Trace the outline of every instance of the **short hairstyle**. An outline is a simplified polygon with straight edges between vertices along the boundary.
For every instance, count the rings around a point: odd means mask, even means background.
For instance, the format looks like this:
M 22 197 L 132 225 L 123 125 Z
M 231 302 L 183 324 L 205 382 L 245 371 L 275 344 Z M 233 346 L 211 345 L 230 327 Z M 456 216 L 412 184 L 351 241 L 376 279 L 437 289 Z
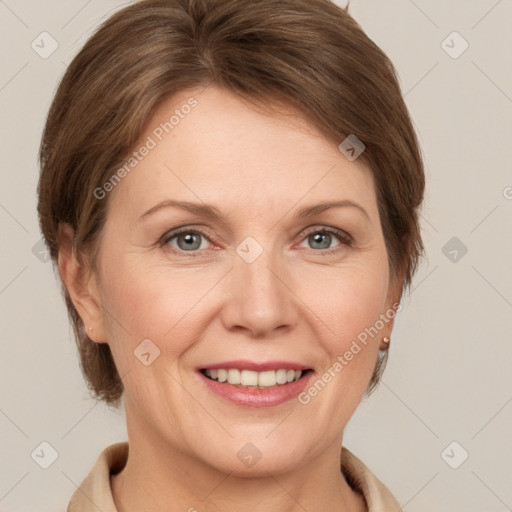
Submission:
M 38 212 L 41 230 L 52 260 L 56 265 L 59 247 L 58 226 L 60 222 L 70 223 L 74 230 L 73 248 L 95 269 L 97 251 L 106 217 L 108 198 L 98 200 L 93 190 L 103 186 L 123 163 L 143 133 L 147 120 L 164 100 L 183 90 L 211 85 L 224 89 L 273 115 L 272 105 L 282 104 L 296 109 L 336 146 L 350 135 L 355 135 L 366 146 L 359 159 L 369 167 L 375 183 L 378 207 L 392 279 L 402 276 L 404 283 L 401 293 L 410 283 L 424 249 L 420 231 L 418 210 L 423 198 L 425 183 L 424 170 L 418 141 L 401 92 L 395 68 L 387 56 L 364 32 L 347 11 L 328 0 L 143 0 L 116 12 L 99 27 L 71 62 L 60 83 L 49 111 L 40 146 L 39 161 L 41 172 L 38 187 Z M 89 389 L 95 398 L 118 407 L 124 388 L 108 344 L 91 341 L 66 288 L 61 285 L 79 352 L 81 369 Z M 378 384 L 387 360 L 387 352 L 380 354 L 367 390 L 368 396 Z

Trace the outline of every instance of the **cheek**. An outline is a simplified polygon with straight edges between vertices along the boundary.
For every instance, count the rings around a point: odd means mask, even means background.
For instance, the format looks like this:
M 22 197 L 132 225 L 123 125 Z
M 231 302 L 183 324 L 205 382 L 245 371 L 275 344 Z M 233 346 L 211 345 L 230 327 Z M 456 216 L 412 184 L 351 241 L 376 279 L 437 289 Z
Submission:
M 371 265 L 352 265 L 332 274 L 329 282 L 328 293 L 324 293 L 321 300 L 316 302 L 318 315 L 330 329 L 323 328 L 318 338 L 322 350 L 326 356 L 323 361 L 320 379 L 327 383 L 324 390 L 319 393 L 322 397 L 316 407 L 332 408 L 327 413 L 336 424 L 347 422 L 357 406 L 373 374 L 382 334 L 375 326 L 384 312 L 387 287 L 387 270 L 378 261 Z M 315 298 L 310 294 L 310 301 Z M 313 394 L 317 392 L 312 388 Z
M 379 257 L 372 261 L 368 259 L 330 273 L 327 290 L 316 304 L 318 315 L 330 329 L 323 328 L 318 338 L 322 351 L 327 356 L 323 359 L 322 372 L 328 382 L 325 394 L 322 390 L 324 404 L 332 404 L 332 415 L 339 421 L 348 421 L 349 416 L 357 406 L 368 384 L 374 370 L 382 334 L 375 330 L 375 326 L 384 310 L 387 288 L 387 269 Z M 310 295 L 308 300 L 315 301 L 314 295 Z M 334 404 L 346 404 L 340 408 Z
M 169 355 L 181 354 L 195 339 L 194 326 L 199 326 L 201 318 L 205 315 L 203 302 L 202 298 L 218 279 L 206 272 L 198 272 L 188 269 L 178 269 L 167 266 L 144 266 L 139 263 L 142 258 L 132 259 L 128 255 L 109 259 L 116 264 L 106 265 L 104 275 L 110 275 L 102 295 L 102 301 L 107 312 L 104 316 L 107 326 L 107 334 L 114 351 L 125 353 L 124 357 L 130 356 L 135 348 L 145 339 L 149 339 L 162 351 Z
M 308 294 L 308 302 L 313 310 L 318 311 L 318 315 L 330 328 L 331 338 L 335 346 L 333 348 L 342 349 L 360 334 L 375 324 L 384 310 L 387 293 L 387 270 L 378 259 L 372 263 L 369 259 L 349 265 L 326 271 L 322 280 L 325 285 L 322 290 L 318 284 L 303 291 Z M 316 276 L 315 282 L 323 276 Z

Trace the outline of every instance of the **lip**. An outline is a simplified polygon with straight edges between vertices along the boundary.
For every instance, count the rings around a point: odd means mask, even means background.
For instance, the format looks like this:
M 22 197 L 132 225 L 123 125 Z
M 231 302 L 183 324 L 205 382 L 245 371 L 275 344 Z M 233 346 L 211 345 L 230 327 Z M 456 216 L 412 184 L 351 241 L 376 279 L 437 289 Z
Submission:
M 302 375 L 299 380 L 289 383 L 266 389 L 248 388 L 244 388 L 233 385 L 226 382 L 222 383 L 208 378 L 200 370 L 197 373 L 202 382 L 207 388 L 211 392 L 232 404 L 242 407 L 259 408 L 276 406 L 295 398 L 304 390 L 311 380 L 314 375 L 314 371 L 309 371 Z M 221 365 L 215 365 L 219 368 L 226 368 L 225 363 Z M 228 368 L 235 368 L 238 366 L 228 366 Z M 254 365 L 250 368 L 243 369 L 253 369 Z M 282 365 L 278 368 L 284 368 Z M 208 368 L 216 368 L 208 366 Z
M 206 369 L 230 369 L 249 370 L 259 372 L 282 369 L 305 370 L 312 368 L 299 363 L 288 361 L 276 361 L 258 362 L 246 360 L 234 360 L 197 367 L 198 371 Z

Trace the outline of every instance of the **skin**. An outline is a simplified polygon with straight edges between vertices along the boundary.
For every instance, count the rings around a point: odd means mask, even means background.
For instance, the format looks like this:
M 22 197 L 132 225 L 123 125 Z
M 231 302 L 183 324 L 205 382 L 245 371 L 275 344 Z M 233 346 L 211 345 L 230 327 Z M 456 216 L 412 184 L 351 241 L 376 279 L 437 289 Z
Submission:
M 109 343 L 125 387 L 124 400 L 130 448 L 127 466 L 111 479 L 115 503 L 120 512 L 205 510 L 212 511 L 266 510 L 323 512 L 343 509 L 351 512 L 367 510 L 363 498 L 349 487 L 338 466 L 344 430 L 367 388 L 384 335 L 392 335 L 392 319 L 307 406 L 293 399 L 275 407 L 245 408 L 229 403 L 210 392 L 195 372 L 196 366 L 236 359 L 297 361 L 315 370 L 315 380 L 328 370 L 359 334 L 399 301 L 402 280 L 391 280 L 372 174 L 358 159 L 351 162 L 308 121 L 290 109 L 291 117 L 263 114 L 229 93 L 213 87 L 183 91 L 162 104 L 149 121 L 141 141 L 193 95 L 199 103 L 108 195 L 108 213 L 98 258 L 97 272 L 78 264 L 70 248 L 70 226 L 61 225 L 60 273 L 94 343 Z M 223 213 L 223 222 L 175 208 L 165 208 L 139 219 L 148 209 L 167 199 L 213 204 Z M 367 214 L 355 207 L 331 208 L 310 218 L 297 218 L 296 211 L 303 206 L 345 199 L 358 203 Z M 161 236 L 182 225 L 204 233 L 192 251 L 179 236 L 159 245 Z M 146 367 L 133 354 L 143 339 L 149 339 L 160 349 L 160 356 Z M 247 263 L 235 250 L 250 235 L 264 250 L 253 263 Z M 246 467 L 236 454 L 249 441 L 263 454 L 254 466 Z M 349 246 L 334 234 L 322 242 L 311 236 L 322 229 L 338 228 L 353 238 Z

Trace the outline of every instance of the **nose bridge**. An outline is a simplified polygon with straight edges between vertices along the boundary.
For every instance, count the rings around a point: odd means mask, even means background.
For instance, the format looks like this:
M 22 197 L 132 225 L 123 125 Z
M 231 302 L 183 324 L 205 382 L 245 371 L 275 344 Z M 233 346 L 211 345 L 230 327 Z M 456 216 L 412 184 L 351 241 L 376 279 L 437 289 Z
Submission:
M 283 290 L 280 289 L 283 285 L 278 278 L 275 271 L 271 271 L 272 267 L 276 267 L 276 261 L 275 252 L 271 249 L 266 249 L 252 261 L 245 260 L 243 257 L 239 257 L 235 267 L 236 268 L 240 285 L 248 291 L 254 300 L 266 302 L 276 298 L 276 295 L 280 295 Z
M 280 256 L 275 249 L 269 246 L 271 237 L 267 238 L 267 243 L 265 247 L 253 237 L 248 237 L 237 247 L 232 275 L 231 286 L 232 286 L 231 301 L 227 308 L 226 320 L 232 326 L 244 327 L 256 334 L 261 335 L 269 332 L 279 327 L 290 326 L 294 321 L 293 306 L 289 291 L 285 285 L 286 277 L 283 273 L 284 266 Z

